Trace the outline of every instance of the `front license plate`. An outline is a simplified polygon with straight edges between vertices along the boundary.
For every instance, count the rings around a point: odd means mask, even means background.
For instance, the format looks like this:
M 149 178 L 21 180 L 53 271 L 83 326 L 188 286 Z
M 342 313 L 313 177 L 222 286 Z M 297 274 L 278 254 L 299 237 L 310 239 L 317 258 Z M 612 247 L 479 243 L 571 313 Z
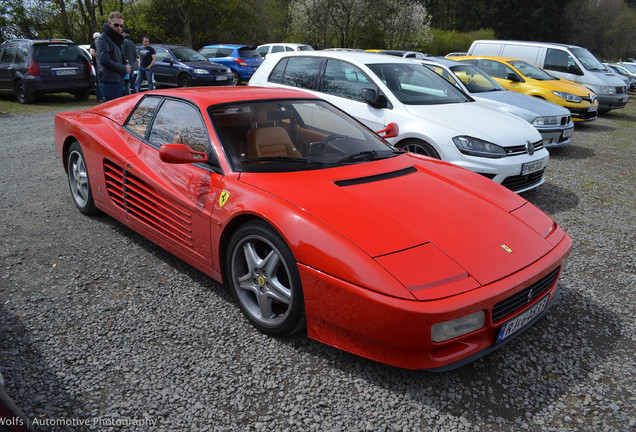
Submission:
M 221 81 L 226 80 L 229 78 L 226 76 L 217 76 L 217 80 Z
M 56 70 L 56 74 L 57 76 L 68 75 L 74 75 L 76 74 L 76 70 L 72 69 L 62 69 L 60 70 Z
M 543 160 L 539 160 L 534 162 L 528 163 L 522 165 L 522 170 L 521 175 L 525 175 L 534 173 L 535 172 L 540 171 L 543 167 Z
M 539 302 L 523 313 L 515 318 L 503 324 L 500 330 L 496 343 L 497 343 L 517 332 L 520 329 L 543 311 L 547 306 L 549 298 L 549 294 L 542 298 Z
M 563 138 L 566 138 L 572 136 L 573 132 L 573 128 L 571 128 L 563 131 Z

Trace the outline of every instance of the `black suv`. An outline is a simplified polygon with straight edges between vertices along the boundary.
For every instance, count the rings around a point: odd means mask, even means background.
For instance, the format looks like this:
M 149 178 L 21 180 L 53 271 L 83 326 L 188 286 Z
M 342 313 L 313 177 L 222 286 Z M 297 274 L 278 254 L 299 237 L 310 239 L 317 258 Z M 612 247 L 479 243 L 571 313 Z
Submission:
M 69 92 L 79 99 L 86 99 L 90 96 L 92 66 L 77 45 L 70 40 L 62 39 L 42 40 L 20 39 L 12 39 L 0 43 L 0 93 L 15 93 L 20 103 L 33 103 L 37 94 Z

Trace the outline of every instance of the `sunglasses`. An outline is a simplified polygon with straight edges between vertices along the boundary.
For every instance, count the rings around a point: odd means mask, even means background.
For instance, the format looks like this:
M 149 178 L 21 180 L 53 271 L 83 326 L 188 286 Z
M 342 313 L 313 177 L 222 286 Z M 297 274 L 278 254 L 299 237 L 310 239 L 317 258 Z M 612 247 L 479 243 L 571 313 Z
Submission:
M 122 28 L 123 26 L 123 24 L 116 23 L 112 23 L 114 27 L 118 28 Z

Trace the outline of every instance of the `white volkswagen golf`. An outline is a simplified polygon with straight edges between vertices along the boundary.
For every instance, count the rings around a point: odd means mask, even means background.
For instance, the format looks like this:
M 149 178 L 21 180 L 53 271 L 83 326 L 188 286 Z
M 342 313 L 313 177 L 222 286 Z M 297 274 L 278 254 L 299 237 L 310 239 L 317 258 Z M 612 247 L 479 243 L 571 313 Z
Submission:
M 250 86 L 289 87 L 304 89 L 330 102 L 375 131 L 384 130 L 389 123 L 397 123 L 399 130 L 398 136 L 387 139 L 396 147 L 451 162 L 490 178 L 516 192 L 524 192 L 542 184 L 544 171 L 548 165 L 549 153 L 543 146 L 541 135 L 533 126 L 518 117 L 476 101 L 441 77 L 418 63 L 406 59 L 367 53 L 327 51 L 271 53 L 248 82 Z

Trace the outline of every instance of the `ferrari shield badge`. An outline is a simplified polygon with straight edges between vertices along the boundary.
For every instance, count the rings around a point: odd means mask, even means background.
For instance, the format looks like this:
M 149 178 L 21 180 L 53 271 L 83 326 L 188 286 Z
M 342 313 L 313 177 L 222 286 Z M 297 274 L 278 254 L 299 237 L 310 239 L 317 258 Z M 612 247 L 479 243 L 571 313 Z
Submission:
M 222 207 L 224 206 L 228 199 L 230 195 L 230 194 L 227 190 L 223 190 L 220 195 L 219 198 L 219 206 Z
M 511 248 L 504 244 L 503 244 L 499 246 L 501 246 L 504 250 L 510 254 L 514 251 Z

